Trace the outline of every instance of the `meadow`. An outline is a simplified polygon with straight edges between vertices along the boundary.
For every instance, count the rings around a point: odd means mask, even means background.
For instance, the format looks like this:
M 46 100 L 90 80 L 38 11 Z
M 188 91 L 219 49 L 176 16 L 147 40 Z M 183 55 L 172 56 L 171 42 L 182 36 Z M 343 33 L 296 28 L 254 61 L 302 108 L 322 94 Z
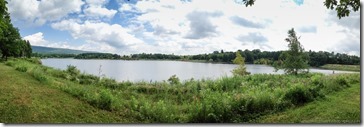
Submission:
M 90 106 L 96 115 L 92 117 L 79 120 L 75 120 L 62 118 L 46 121 L 52 123 L 59 121 L 69 123 L 80 122 L 80 123 L 100 121 L 102 122 L 123 123 L 276 123 L 292 123 L 287 119 L 280 120 L 273 119 L 276 115 L 304 110 L 305 112 L 316 111 L 312 108 L 304 109 L 300 109 L 312 105 L 316 105 L 328 103 L 326 99 L 335 98 L 337 93 L 339 96 L 337 101 L 333 101 L 333 103 L 340 103 L 340 99 L 347 99 L 346 95 L 339 93 L 347 90 L 356 91 L 360 91 L 360 73 L 326 75 L 319 73 L 311 73 L 295 75 L 288 75 L 258 74 L 243 76 L 224 77 L 214 80 L 205 79 L 199 80 L 192 79 L 181 82 L 177 76 L 171 76 L 167 81 L 159 82 L 132 82 L 128 81 L 118 82 L 112 79 L 99 77 L 92 75 L 81 73 L 75 66 L 70 66 L 65 70 L 61 70 L 48 67 L 42 65 L 39 59 L 35 58 L 27 59 L 23 58 L 19 58 L 0 63 L 0 67 L 10 66 L 19 73 L 32 77 L 34 81 L 21 84 L 26 86 L 30 84 L 56 90 L 65 93 Z M 350 108 L 351 115 L 339 117 L 343 122 L 356 123 L 360 123 L 360 98 L 360 93 L 356 92 L 352 92 L 355 97 L 350 104 L 359 105 Z M 2 115 L 0 122 L 11 123 L 36 122 L 42 122 L 44 121 L 15 119 L 5 119 Z M 321 119 L 312 120 L 308 122 L 321 123 L 331 123 L 327 121 L 334 115 L 341 115 L 339 114 L 331 114 Z M 102 117 L 98 120 L 98 113 L 105 113 L 110 115 L 110 119 Z M 335 106 L 325 106 L 321 112 L 332 110 Z M 297 120 L 293 123 L 304 122 L 304 121 Z M 24 77 L 16 77 L 21 79 Z M 68 112 L 72 116 L 72 112 Z

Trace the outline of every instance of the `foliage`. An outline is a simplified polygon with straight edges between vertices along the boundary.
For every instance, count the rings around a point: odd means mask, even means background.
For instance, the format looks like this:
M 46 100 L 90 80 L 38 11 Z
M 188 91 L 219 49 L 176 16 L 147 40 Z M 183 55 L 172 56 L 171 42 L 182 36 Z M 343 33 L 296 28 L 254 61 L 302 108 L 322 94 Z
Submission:
M 79 56 L 78 59 L 112 59 L 135 60 L 141 59 L 156 60 L 182 60 L 204 62 L 211 62 L 230 63 L 234 60 L 236 56 L 236 52 L 223 51 L 221 52 L 215 51 L 212 53 L 207 54 L 189 55 L 179 55 L 157 54 L 144 54 L 146 53 L 138 54 L 133 54 L 129 56 L 126 55 L 122 56 L 115 54 L 96 53 L 92 53 L 88 55 L 84 54 Z M 304 52 L 309 54 L 309 65 L 314 67 L 318 67 L 327 64 L 341 64 L 360 65 L 360 57 L 354 55 L 350 55 L 338 53 L 322 51 L 317 52 L 311 50 L 308 52 Z M 282 53 L 282 51 L 260 51 L 259 49 L 249 50 L 247 49 L 243 51 L 242 50 L 238 50 L 245 59 L 245 63 L 264 64 L 272 65 L 274 62 L 279 60 L 279 57 Z M 32 57 L 49 58 L 74 58 L 79 55 L 73 54 L 50 54 L 32 53 Z
M 45 74 L 43 69 L 40 67 L 36 67 L 32 69 L 30 73 L 33 77 L 39 81 L 44 83 L 48 81 L 48 76 L 45 75 L 47 74 Z
M 29 58 L 32 51 L 31 48 L 29 41 L 23 40 L 22 40 L 18 29 L 14 27 L 11 21 L 9 13 L 7 12 L 8 10 L 6 6 L 7 2 L 4 0 L 0 0 L 0 50 L 2 58 L 3 59 L 7 60 L 7 58 L 12 56 L 15 57 L 27 57 Z
M 346 17 L 349 16 L 350 12 L 350 9 L 355 12 L 359 10 L 360 8 L 360 0 L 339 0 L 339 3 L 338 0 L 325 0 L 324 5 L 329 9 L 333 10 L 335 8 L 336 12 L 337 10 L 337 15 L 339 18 L 340 20 L 342 17 Z
M 46 79 L 45 85 L 61 90 L 97 108 L 110 111 L 114 114 L 144 122 L 161 123 L 221 122 L 228 123 L 232 123 L 250 122 L 262 116 L 287 110 L 294 107 L 299 107 L 315 100 L 320 100 L 330 94 L 354 86 L 351 84 L 356 84 L 360 83 L 360 74 L 345 74 L 325 75 L 318 73 L 313 73 L 293 75 L 284 75 L 262 74 L 228 77 L 224 77 L 214 80 L 205 79 L 201 80 L 191 80 L 180 82 L 179 85 L 171 85 L 167 82 L 117 82 L 111 79 L 105 78 L 100 79 L 96 76 L 92 76 L 85 74 L 77 74 L 79 81 L 66 78 L 58 77 L 57 72 L 70 75 L 69 71 L 63 71 L 36 64 L 24 59 L 10 59 L 7 63 L 11 63 L 12 67 L 15 68 L 21 65 L 27 67 L 29 74 L 39 81 L 43 75 Z M 88 80 L 87 83 L 79 84 L 82 80 Z
M 75 54 L 45 54 L 34 52 L 36 53 L 32 53 L 31 56 L 41 58 L 73 58 L 77 55 Z
M 26 72 L 27 71 L 27 67 L 23 66 L 18 66 L 17 68 L 16 66 L 16 70 L 20 71 L 21 72 Z
M 305 52 L 304 54 L 304 50 L 302 46 L 298 40 L 299 39 L 296 35 L 296 33 L 293 28 L 292 29 L 288 31 L 288 38 L 284 39 L 288 42 L 288 46 L 289 50 L 284 52 L 280 55 L 280 59 L 282 60 L 282 64 L 279 66 L 275 66 L 276 69 L 284 69 L 285 72 L 289 74 L 293 74 L 297 75 L 299 71 L 303 70 L 308 69 L 308 56 Z
M 121 56 L 116 54 L 106 53 L 82 53 L 77 55 L 73 58 L 78 59 L 121 59 Z
M 333 10 L 335 8 L 336 11 L 339 18 L 340 20 L 343 17 L 349 16 L 351 10 L 355 12 L 359 10 L 360 8 L 360 0 L 325 0 L 324 5 L 325 6 L 329 9 Z M 246 6 L 250 6 L 254 5 L 255 0 L 242 0 L 242 3 Z
M 232 70 L 233 75 L 238 76 L 242 76 L 250 74 L 251 73 L 246 71 L 245 62 L 245 58 L 240 55 L 239 51 L 236 52 L 236 57 L 233 61 L 234 64 L 238 64 L 238 67 Z
M 273 63 L 273 61 L 269 59 L 263 58 L 261 58 L 257 60 L 254 60 L 254 64 L 259 64 L 272 65 Z
M 127 56 L 123 56 L 124 59 L 145 59 L 160 60 L 166 59 L 171 60 L 183 59 L 185 57 L 181 56 L 180 56 L 172 54 L 158 54 L 160 53 L 154 54 L 149 54 L 143 53 L 141 54 L 132 54 L 130 58 Z
M 176 75 L 172 75 L 168 80 L 169 83 L 173 85 L 177 85 L 180 84 L 180 80 L 179 79 Z
M 266 123 L 270 124 L 279 123 L 283 123 L 287 124 L 294 123 L 306 123 L 310 124 L 315 123 L 336 124 L 338 123 L 355 124 L 359 124 L 361 120 L 361 91 L 361 87 L 360 83 L 356 83 L 356 84 L 349 88 L 338 92 L 332 93 L 327 95 L 325 99 L 320 99 L 307 104 L 301 107 L 289 109 L 280 113 L 266 115 L 253 122 L 256 123 L 261 123 L 265 124 Z
M 102 108 L 100 109 L 112 110 L 112 104 L 114 100 L 114 98 L 112 94 L 107 90 L 102 90 L 100 93 L 99 103 L 98 107 Z
M 305 103 L 309 102 L 313 100 L 313 96 L 312 95 L 306 86 L 305 88 L 304 85 L 294 85 L 294 87 L 290 88 L 284 96 L 283 99 L 286 100 L 290 101 L 293 105 L 301 105 Z
M 62 86 L 67 85 L 77 86 L 77 84 L 68 84 L 66 80 L 58 80 L 62 83 L 53 82 L 57 80 L 50 78 L 50 84 L 43 84 L 30 75 L 29 70 L 26 72 L 20 72 L 15 70 L 15 69 L 0 63 L 0 87 L 1 91 L 0 102 L 0 121 L 7 124 L 42 123 L 62 123 L 66 124 L 77 123 L 136 123 L 136 121 L 127 117 L 120 115 L 120 113 L 106 111 L 92 106 L 83 100 L 70 96 L 70 94 L 59 89 L 61 87 L 53 87 L 58 85 Z M 32 69 L 36 64 L 19 61 L 16 64 L 20 63 Z
M 335 70 L 339 70 L 354 71 L 358 71 L 359 73 L 360 69 L 360 65 L 348 65 L 332 64 L 326 64 L 326 65 L 319 67 L 321 68 Z
M 72 65 L 67 65 L 67 67 L 66 72 L 70 74 L 72 76 L 76 77 L 80 74 L 80 70 L 77 69 L 76 66 Z

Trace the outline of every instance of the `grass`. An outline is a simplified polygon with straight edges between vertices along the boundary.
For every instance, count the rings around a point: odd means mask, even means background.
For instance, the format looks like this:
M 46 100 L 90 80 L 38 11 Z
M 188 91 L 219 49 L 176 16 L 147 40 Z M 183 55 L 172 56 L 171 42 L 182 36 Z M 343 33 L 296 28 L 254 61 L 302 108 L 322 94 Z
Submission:
M 338 70 L 351 71 L 355 71 L 360 72 L 360 65 L 349 65 L 333 64 L 327 64 L 320 67 L 321 68 L 325 69 Z
M 21 77 L 23 84 L 14 85 L 18 87 L 7 91 L 10 92 L 16 89 L 22 89 L 22 87 L 34 86 L 39 87 L 35 90 L 52 90 L 58 92 L 44 98 L 49 98 L 48 104 L 35 104 L 50 110 L 42 111 L 46 113 L 58 112 L 65 115 L 61 118 L 56 116 L 48 121 L 54 123 L 68 121 L 61 119 L 64 117 L 69 117 L 75 120 L 69 119 L 70 122 L 89 121 L 95 122 L 102 121 L 120 122 L 155 123 L 240 123 L 253 122 L 264 116 L 280 113 L 283 111 L 304 107 L 319 100 L 327 99 L 329 95 L 351 88 L 360 82 L 360 74 L 345 74 L 325 75 L 317 73 L 313 73 L 297 75 L 283 75 L 259 74 L 244 76 L 225 77 L 215 80 L 195 80 L 179 81 L 178 77 L 172 76 L 168 81 L 160 82 L 117 82 L 114 80 L 81 73 L 78 69 L 70 66 L 65 70 L 60 70 L 42 66 L 37 60 L 21 59 L 11 59 L 0 66 L 0 68 L 4 68 L 8 71 L 0 74 L 7 75 L 12 73 L 18 75 L 9 77 L 12 81 L 6 81 L 9 88 L 18 82 L 14 77 Z M 83 108 L 70 111 L 57 110 L 51 105 L 66 106 L 53 101 L 68 98 L 65 102 L 68 100 L 76 101 L 80 103 L 70 103 L 76 108 Z M 19 114 L 15 114 L 18 118 L 22 115 L 28 116 L 27 112 L 23 112 L 22 106 L 18 105 L 12 105 L 7 107 L 15 107 L 20 109 Z M 80 111 L 95 114 L 90 119 L 85 116 L 74 115 Z M 42 92 L 24 92 L 23 94 L 27 93 L 37 99 L 42 96 Z M 9 122 L 17 122 L 30 121 L 27 119 L 24 120 L 20 119 Z M 98 116 L 103 113 L 106 113 L 107 118 Z M 77 121 L 78 116 L 85 119 Z M 20 67 L 25 69 L 15 69 Z M 59 97 L 54 100 L 54 96 Z M 35 122 L 45 122 L 37 120 Z M 31 102 L 30 106 L 35 105 Z M 10 120 L 5 119 L 6 122 Z
M 321 99 L 308 104 L 302 107 L 294 108 L 280 113 L 264 116 L 259 120 L 255 122 L 260 123 L 355 123 L 359 124 L 361 122 L 360 105 L 360 84 L 355 84 L 349 88 L 339 92 L 328 95 L 325 99 Z
M 10 67 L 0 63 L 0 88 L 1 92 L 0 99 L 0 122 L 3 123 L 107 123 L 112 122 L 123 123 L 132 122 L 127 119 L 121 117 L 117 114 L 94 107 L 56 88 L 47 85 L 28 74 L 17 71 Z

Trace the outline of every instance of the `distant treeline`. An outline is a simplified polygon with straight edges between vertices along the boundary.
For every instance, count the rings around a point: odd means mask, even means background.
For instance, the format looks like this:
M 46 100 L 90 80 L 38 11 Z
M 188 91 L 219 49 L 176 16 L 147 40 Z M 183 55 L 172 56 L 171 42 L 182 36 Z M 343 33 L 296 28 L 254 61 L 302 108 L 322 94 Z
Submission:
M 232 63 L 232 60 L 235 59 L 235 52 L 225 52 L 222 50 L 220 51 L 215 51 L 212 53 L 207 54 L 191 55 L 181 55 L 183 56 L 176 55 L 154 54 L 135 54 L 131 55 L 131 59 L 154 59 L 158 60 L 162 59 L 181 60 L 197 60 L 211 62 Z M 310 59 L 308 64 L 311 66 L 318 67 L 327 64 L 338 64 L 359 65 L 360 63 L 360 57 L 357 56 L 338 53 L 322 51 L 317 52 L 309 50 L 311 51 L 306 52 Z M 264 64 L 273 64 L 274 61 L 278 61 L 280 55 L 283 51 L 260 51 L 259 49 L 255 49 L 251 51 L 247 49 L 243 51 L 242 50 L 238 50 L 245 59 L 245 63 Z M 121 58 L 125 58 L 125 56 Z
M 232 60 L 236 57 L 234 52 L 228 51 L 230 52 L 225 52 L 222 50 L 220 51 L 215 51 L 211 53 L 206 54 L 190 55 L 185 55 L 163 54 L 151 54 L 143 53 L 139 54 L 125 55 L 121 56 L 117 54 L 105 53 L 84 53 L 76 55 L 74 54 L 43 54 L 33 53 L 33 56 L 44 58 L 64 58 L 87 59 L 112 59 L 135 60 L 143 59 L 152 60 L 182 60 L 214 62 L 227 63 L 232 63 Z M 360 65 L 360 57 L 357 56 L 338 53 L 322 51 L 317 52 L 309 50 L 311 51 L 306 52 L 310 59 L 309 61 L 309 65 L 314 67 L 318 67 L 327 64 L 339 64 L 356 65 Z M 243 51 L 242 50 L 238 50 L 245 59 L 245 63 L 264 64 L 273 64 L 273 62 L 278 61 L 280 55 L 283 51 L 260 51 L 259 49 L 249 50 L 247 49 Z
M 77 55 L 73 58 L 78 59 L 122 59 L 122 57 L 121 56 L 117 54 L 105 53 L 83 53 L 78 55 Z
M 37 53 L 32 53 L 33 58 L 34 57 L 45 58 L 73 58 L 77 56 L 76 54 L 51 54 Z

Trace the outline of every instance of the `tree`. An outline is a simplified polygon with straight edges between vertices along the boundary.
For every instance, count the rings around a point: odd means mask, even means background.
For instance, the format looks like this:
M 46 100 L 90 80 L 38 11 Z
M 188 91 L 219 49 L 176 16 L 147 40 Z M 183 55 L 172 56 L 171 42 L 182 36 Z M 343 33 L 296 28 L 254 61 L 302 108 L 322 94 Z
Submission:
M 324 5 L 328 8 L 326 9 L 331 9 L 332 11 L 335 7 L 335 9 L 337 12 L 337 16 L 338 16 L 340 20 L 341 18 L 342 17 L 349 16 L 350 12 L 350 8 L 355 12 L 359 10 L 360 8 L 360 0 L 340 0 L 338 4 L 338 0 L 325 0 Z
M 17 28 L 13 27 L 13 25 L 9 22 L 7 22 L 6 25 L 7 25 L 7 29 L 3 29 L 3 33 L 2 37 L 0 41 L 0 49 L 2 53 L 2 58 L 5 58 L 6 61 L 7 57 L 16 55 L 15 51 L 16 53 L 17 51 L 15 50 L 19 50 L 17 45 L 21 43 L 17 43 L 20 39 L 21 38 Z
M 246 69 L 244 61 L 245 61 L 245 58 L 241 56 L 240 52 L 238 50 L 236 53 L 236 58 L 232 61 L 234 64 L 238 64 L 239 66 L 236 68 L 232 70 L 233 75 L 238 76 L 242 76 L 250 74 L 250 72 L 247 72 Z
M 25 56 L 28 58 L 30 58 L 32 53 L 32 49 L 29 41 L 27 39 L 26 43 Z
M 6 58 L 11 56 L 18 57 L 22 57 L 26 55 L 27 53 L 31 55 L 31 47 L 27 45 L 26 41 L 21 39 L 21 37 L 19 33 L 19 31 L 16 27 L 15 28 L 11 22 L 10 16 L 8 12 L 7 13 L 8 10 L 6 6 L 7 2 L 4 0 L 0 0 L 0 53 L 2 58 L 6 60 L 8 59 Z
M 287 38 L 284 40 L 288 42 L 288 46 L 289 50 L 288 51 L 284 51 L 280 56 L 280 60 L 282 61 L 281 65 L 277 65 L 275 66 L 276 70 L 280 69 L 284 69 L 285 72 L 289 74 L 293 74 L 297 75 L 299 71 L 303 70 L 308 69 L 309 66 L 308 63 L 309 56 L 304 52 L 304 48 L 303 47 L 298 40 L 300 38 L 297 38 L 296 33 L 293 28 L 292 29 L 288 31 L 288 38 Z
M 359 10 L 360 8 L 360 0 L 325 0 L 324 5 L 325 7 L 326 5 L 327 9 L 331 9 L 331 10 L 335 9 L 340 20 L 343 17 L 349 16 L 351 10 L 355 12 Z M 242 0 L 242 2 L 246 7 L 254 5 L 255 0 Z

